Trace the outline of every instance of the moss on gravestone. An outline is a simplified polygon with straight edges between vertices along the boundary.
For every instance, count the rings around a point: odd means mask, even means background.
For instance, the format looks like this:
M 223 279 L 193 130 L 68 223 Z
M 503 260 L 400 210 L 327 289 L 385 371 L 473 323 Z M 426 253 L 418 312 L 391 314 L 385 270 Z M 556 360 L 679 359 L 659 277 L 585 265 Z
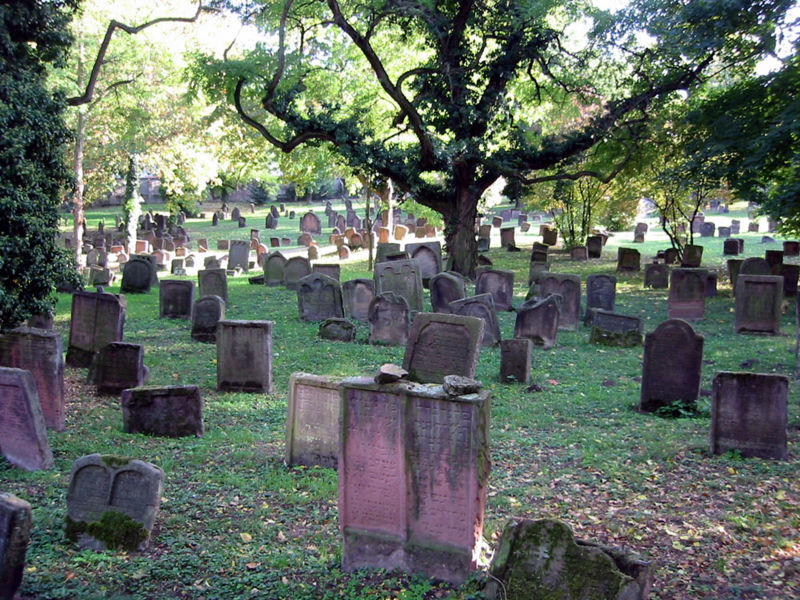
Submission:
M 70 541 L 77 542 L 82 534 L 86 534 L 101 542 L 109 549 L 117 549 L 129 551 L 136 551 L 139 547 L 148 537 L 148 532 L 140 523 L 122 513 L 114 511 L 105 511 L 98 521 L 88 523 L 83 521 L 76 521 L 67 516 L 65 523 L 65 535 Z

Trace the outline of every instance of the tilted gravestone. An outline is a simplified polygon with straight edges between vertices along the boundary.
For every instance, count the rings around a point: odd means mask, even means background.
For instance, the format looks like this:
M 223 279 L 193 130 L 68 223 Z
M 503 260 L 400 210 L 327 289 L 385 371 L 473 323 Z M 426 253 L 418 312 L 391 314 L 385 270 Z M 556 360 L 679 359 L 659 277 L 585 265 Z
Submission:
M 407 300 L 410 310 L 417 312 L 424 310 L 423 295 L 423 286 L 419 263 L 414 259 L 376 263 L 374 271 L 375 293 L 380 294 L 387 292 L 391 292 L 403 297 Z
M 641 267 L 641 257 L 638 250 L 630 248 L 621 247 L 618 248 L 617 271 L 640 271 Z
M 644 321 L 640 318 L 611 312 L 600 309 L 593 309 L 592 326 L 589 342 L 597 344 L 622 347 L 630 347 L 641 346 L 644 329 Z
M 219 296 L 227 305 L 228 299 L 228 295 L 227 274 L 225 269 L 219 268 L 213 269 L 198 270 L 199 297 L 212 296 Z
M 28 471 L 53 468 L 54 463 L 34 379 L 29 371 L 15 368 L 0 367 L 0 452 L 13 465 Z
M 60 333 L 36 328 L 19 327 L 0 336 L 0 366 L 30 371 L 36 386 L 41 409 L 46 427 L 58 431 L 64 430 L 65 411 L 62 342 Z
M 25 564 L 25 558 L 32 528 L 31 505 L 11 494 L 0 492 L 0 600 L 13 600 L 22 580 Z
M 473 317 L 436 313 L 419 313 L 414 319 L 404 353 L 403 368 L 409 373 L 408 378 L 413 381 L 428 383 L 442 383 L 446 375 L 457 375 L 470 378 L 474 377 L 480 350 L 480 344 L 483 336 L 484 320 Z
M 546 297 L 552 294 L 559 294 L 562 298 L 559 322 L 559 328 L 564 330 L 577 329 L 580 322 L 581 294 L 581 282 L 580 275 L 552 273 L 545 273 L 541 280 L 541 295 Z
M 217 323 L 225 318 L 225 303 L 223 299 L 218 296 L 213 295 L 202 297 L 194 303 L 192 311 L 192 323 L 191 336 L 194 340 L 206 343 L 216 343 Z
M 67 514 L 66 537 L 83 547 L 95 550 L 116 549 L 131 551 L 140 551 L 146 548 L 160 504 L 165 473 L 156 465 L 138 460 L 97 454 L 80 457 L 73 463 L 67 495 Z
M 737 451 L 743 456 L 787 460 L 788 378 L 782 375 L 748 373 L 718 372 L 714 378 L 712 397 L 710 445 L 712 454 L 720 454 L 730 451 Z
M 318 235 L 322 233 L 322 229 L 320 220 L 318 216 L 312 212 L 308 212 L 300 219 L 299 230 L 306 233 Z
M 411 259 L 417 260 L 420 268 L 420 273 L 424 283 L 428 283 L 430 279 L 442 271 L 441 243 L 437 241 L 433 242 L 423 242 L 406 244 L 405 249 Z
M 278 252 L 268 254 L 263 263 L 264 276 L 265 280 L 265 285 L 270 286 L 274 286 L 283 285 L 285 267 L 287 262 L 286 258 Z
M 449 272 L 441 272 L 431 278 L 429 284 L 431 304 L 433 312 L 447 313 L 451 311 L 449 304 L 454 301 L 462 299 L 466 296 L 465 285 L 465 281 L 460 275 Z
M 502 227 L 500 230 L 500 247 L 503 248 L 515 247 L 515 227 L 511 226 L 512 227 Z
M 543 243 L 549 246 L 556 246 L 558 239 L 558 230 L 551 228 L 546 228 L 542 233 L 542 237 Z
M 501 354 L 500 377 L 502 381 L 513 380 L 522 383 L 528 383 L 530 379 L 531 369 L 531 364 L 532 344 L 531 340 L 524 338 L 515 338 L 507 340 L 500 341 Z
M 304 321 L 322 321 L 329 318 L 344 318 L 341 288 L 338 281 L 321 273 L 312 273 L 297 281 L 297 291 L 299 318 Z
M 125 311 L 126 303 L 124 297 L 102 292 L 95 293 L 83 292 L 77 292 L 73 294 L 71 315 L 70 334 L 66 358 L 66 365 L 73 367 L 85 368 L 90 366 L 95 352 L 110 342 L 122 341 L 125 318 Z
M 484 328 L 481 343 L 483 347 L 492 347 L 497 345 L 501 340 L 501 335 L 499 323 L 491 294 L 480 294 L 451 302 L 449 312 L 453 314 L 478 318 L 484 321 Z
M 532 248 L 530 259 L 530 263 L 547 263 L 548 259 L 548 252 L 549 248 L 547 245 L 534 242 Z
M 291 375 L 289 383 L 289 393 L 286 435 L 285 461 L 289 465 L 322 466 L 335 469 L 338 464 L 340 397 L 339 385 L 342 379 L 338 377 L 320 376 L 297 372 Z
M 370 279 L 361 278 L 345 281 L 342 285 L 342 290 L 343 308 L 345 317 L 364 323 L 368 322 L 369 306 L 374 296 L 374 282 Z
M 312 273 L 311 268 L 310 261 L 304 257 L 294 256 L 287 260 L 284 269 L 284 273 L 283 284 L 287 289 L 296 290 L 301 279 Z
M 783 278 L 779 276 L 761 275 L 745 275 L 740 273 L 737 278 L 735 308 L 735 333 L 750 332 L 766 333 L 776 335 L 780 333 L 781 307 L 783 296 Z
M 249 264 L 250 244 L 248 241 L 240 240 L 232 240 L 230 243 L 228 258 L 228 268 L 231 269 L 241 268 L 245 272 L 249 272 Z
M 374 296 L 369 306 L 368 313 L 368 320 L 370 329 L 369 338 L 369 344 L 403 345 L 407 344 L 410 321 L 410 310 L 407 299 L 393 292 L 384 292 Z
M 552 348 L 555 344 L 559 327 L 560 309 L 560 297 L 551 295 L 543 299 L 527 301 L 518 309 L 515 322 L 514 337 L 530 339 L 535 344 L 547 349 Z
M 591 324 L 591 309 L 596 308 L 612 312 L 614 311 L 616 294 L 616 277 L 610 275 L 600 274 L 588 275 L 586 279 L 586 288 L 587 308 L 584 320 L 585 324 Z
M 694 406 L 699 394 L 704 338 L 696 334 L 688 323 L 679 319 L 670 319 L 660 324 L 653 332 L 646 334 L 644 345 L 644 356 L 639 409 L 643 412 L 655 412 L 662 408 L 670 409 L 676 404 L 691 408 Z
M 273 321 L 220 320 L 217 325 L 216 343 L 217 349 L 217 389 L 223 391 L 264 392 L 270 394 L 273 390 L 272 367 L 272 339 Z
M 135 387 L 124 390 L 121 398 L 123 421 L 123 429 L 125 433 L 140 433 L 150 435 L 168 437 L 203 436 L 204 430 L 202 411 L 202 400 L 199 387 L 193 386 Z
M 644 276 L 644 287 L 648 287 L 654 289 L 667 289 L 669 286 L 670 267 L 664 264 L 656 263 L 646 265 Z
M 670 319 L 688 319 L 692 320 L 701 319 L 704 314 L 708 269 L 699 269 L 678 268 L 672 270 L 670 274 L 670 283 L 668 305 L 668 314 Z
M 148 293 L 153 285 L 153 278 L 157 277 L 155 264 L 149 257 L 145 257 L 138 255 L 134 255 L 125 263 L 122 272 L 121 293 Z
M 489 472 L 488 453 L 489 395 L 486 391 L 452 396 L 438 386 L 407 384 L 377 384 L 367 378 L 351 378 L 341 382 L 341 421 L 339 461 L 339 524 L 343 537 L 342 568 L 347 571 L 365 567 L 392 569 L 400 568 L 460 585 L 476 567 L 477 548 L 481 540 Z
M 120 342 L 112 342 L 100 350 L 96 355 L 89 372 L 88 382 L 97 386 L 98 393 L 102 394 L 119 395 L 125 388 L 138 387 L 145 383 L 147 375 L 147 370 L 144 364 L 144 349 L 143 345 Z
M 169 318 L 190 319 L 192 307 L 195 295 L 195 284 L 193 281 L 181 280 L 165 280 L 161 282 L 159 290 L 159 301 L 160 317 L 165 318 Z
M 478 267 L 476 274 L 476 280 L 475 295 L 487 293 L 491 294 L 494 301 L 495 309 L 499 311 L 506 311 L 511 309 L 512 305 L 513 294 L 514 272 L 509 270 L 494 269 L 490 267 Z

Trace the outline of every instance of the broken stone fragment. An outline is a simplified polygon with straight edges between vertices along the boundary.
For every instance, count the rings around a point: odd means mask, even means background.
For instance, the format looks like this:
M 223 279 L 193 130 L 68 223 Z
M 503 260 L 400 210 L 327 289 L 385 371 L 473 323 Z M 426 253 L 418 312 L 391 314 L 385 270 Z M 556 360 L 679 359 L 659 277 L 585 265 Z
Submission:
M 454 396 L 458 396 L 476 393 L 482 388 L 482 383 L 474 379 L 462 376 L 454 375 L 448 375 L 444 377 L 443 390 L 449 395 Z
M 391 363 L 387 363 L 380 366 L 378 373 L 375 375 L 374 379 L 376 383 L 381 384 L 392 383 L 404 378 L 408 375 L 408 371 L 397 365 Z

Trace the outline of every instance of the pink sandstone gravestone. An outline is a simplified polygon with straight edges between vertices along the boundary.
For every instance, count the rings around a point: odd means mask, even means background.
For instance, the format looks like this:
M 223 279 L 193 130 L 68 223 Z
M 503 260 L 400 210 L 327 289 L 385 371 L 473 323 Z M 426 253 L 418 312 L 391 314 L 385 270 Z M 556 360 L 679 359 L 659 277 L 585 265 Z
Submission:
M 304 373 L 293 373 L 290 378 L 287 422 L 286 427 L 286 451 L 285 460 L 288 465 L 322 466 L 336 469 L 338 462 L 340 400 L 339 385 L 342 378 L 315 375 Z
M 216 340 L 217 354 L 217 389 L 227 391 L 262 392 L 269 393 L 273 392 L 272 369 L 272 338 L 273 322 L 257 320 L 246 321 L 242 320 L 220 320 L 217 324 Z
M 29 371 L 19 369 L 0 367 L 0 451 L 12 465 L 30 471 L 53 468 L 54 464 L 52 452 L 48 440 L 34 379 Z

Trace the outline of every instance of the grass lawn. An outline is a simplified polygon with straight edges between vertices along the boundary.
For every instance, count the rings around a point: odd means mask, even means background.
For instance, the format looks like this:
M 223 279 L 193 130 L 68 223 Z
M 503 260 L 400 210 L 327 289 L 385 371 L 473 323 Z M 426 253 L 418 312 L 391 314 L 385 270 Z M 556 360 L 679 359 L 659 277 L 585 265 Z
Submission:
M 118 397 L 99 397 L 85 383 L 86 371 L 66 368 L 67 426 L 63 433 L 49 433 L 57 468 L 29 474 L 0 461 L 0 490 L 11 492 L 32 503 L 34 524 L 21 598 L 310 598 L 481 598 L 482 573 L 458 588 L 399 573 L 340 571 L 336 471 L 322 468 L 287 468 L 283 463 L 289 376 L 297 370 L 322 375 L 372 375 L 383 362 L 402 363 L 403 348 L 367 345 L 368 327 L 359 323 L 357 344 L 342 344 L 317 339 L 317 324 L 298 321 L 296 293 L 280 288 L 249 285 L 245 275 L 229 279 L 227 318 L 273 320 L 275 394 L 217 393 L 214 346 L 192 341 L 187 321 L 158 319 L 158 290 L 146 295 L 129 295 L 124 341 L 142 344 L 153 385 L 197 384 L 204 398 L 205 438 L 170 439 L 124 434 Z M 699 413 L 675 420 L 637 413 L 643 348 L 620 349 L 588 344 L 588 329 L 560 332 L 555 349 L 533 351 L 533 380 L 542 391 L 499 381 L 500 348 L 482 348 L 477 376 L 492 393 L 490 436 L 492 466 L 484 535 L 493 545 L 509 517 L 560 518 L 571 524 L 578 536 L 632 549 L 658 562 L 652 599 L 793 598 L 800 596 L 800 413 L 796 382 L 794 298 L 790 302 L 778 336 L 734 335 L 733 303 L 719 238 L 702 238 L 705 266 L 720 269 L 719 296 L 707 300 L 705 317 L 693 326 L 705 339 Z M 64 540 L 65 498 L 70 468 L 75 458 L 95 452 L 127 455 L 157 464 L 167 472 L 164 495 L 149 549 L 142 553 L 82 551 Z M 709 455 L 709 394 L 714 373 L 725 370 L 784 374 L 790 377 L 789 461 L 773 461 Z M 642 273 L 617 275 L 617 312 L 643 317 L 648 332 L 667 318 L 666 290 L 642 289 Z M 585 275 L 614 272 L 617 245 L 632 246 L 632 231 L 612 237 L 601 259 L 571 263 L 567 254 L 554 254 L 551 271 Z M 492 249 L 487 253 L 497 267 L 516 271 L 515 306 L 524 301 L 530 245 L 538 238 L 535 225 L 529 234 L 517 233 L 518 254 Z M 229 222 L 213 229 L 207 220 L 186 223 L 194 239 L 248 238 L 249 231 Z M 369 276 L 363 252 L 342 263 L 342 280 Z M 71 299 L 65 294 L 59 297 L 55 323 L 67 345 Z M 635 245 L 646 258 L 668 245 L 652 221 L 647 243 Z M 761 244 L 761 234 L 745 234 L 745 256 L 762 256 L 765 249 L 780 249 L 780 242 Z M 513 337 L 514 312 L 498 315 L 503 338 Z M 299 206 L 296 220 L 281 225 L 296 240 L 298 219 L 307 209 Z M 254 216 L 242 211 L 263 232 L 265 207 Z M 734 213 L 712 218 L 723 225 L 743 214 Z

